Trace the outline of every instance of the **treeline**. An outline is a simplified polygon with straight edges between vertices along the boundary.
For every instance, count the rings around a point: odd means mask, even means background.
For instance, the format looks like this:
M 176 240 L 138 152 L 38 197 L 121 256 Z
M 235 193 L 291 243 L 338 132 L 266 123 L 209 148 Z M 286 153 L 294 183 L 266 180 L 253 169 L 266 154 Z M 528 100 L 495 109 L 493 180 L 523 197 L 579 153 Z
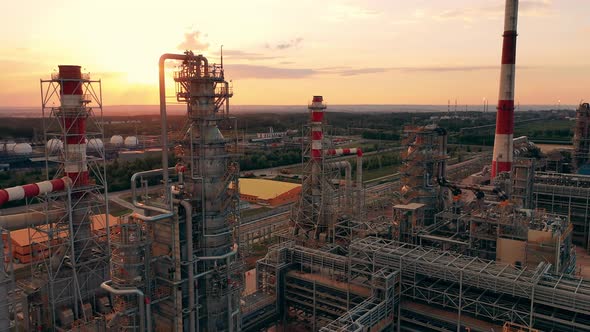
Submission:
M 296 164 L 301 162 L 301 150 L 296 148 L 281 150 L 274 150 L 269 153 L 259 153 L 261 152 L 247 153 L 239 158 L 240 170 L 245 171 L 290 165 Z
M 367 139 L 383 140 L 387 140 L 396 141 L 400 139 L 400 135 L 396 133 L 391 132 L 375 131 L 363 131 L 362 134 L 362 138 Z
M 161 168 L 161 160 L 159 157 L 139 159 L 131 162 L 121 162 L 117 160 L 107 165 L 106 167 L 108 186 L 109 192 L 125 190 L 130 189 L 130 180 L 132 175 L 137 172 Z M 155 185 L 162 179 L 158 177 L 149 177 L 149 185 Z

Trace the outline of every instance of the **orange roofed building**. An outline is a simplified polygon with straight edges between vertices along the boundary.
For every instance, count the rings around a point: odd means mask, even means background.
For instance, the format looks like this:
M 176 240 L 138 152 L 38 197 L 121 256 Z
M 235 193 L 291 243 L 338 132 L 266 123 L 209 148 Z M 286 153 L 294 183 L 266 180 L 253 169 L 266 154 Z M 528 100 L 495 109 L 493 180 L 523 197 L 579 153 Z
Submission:
M 240 199 L 254 204 L 265 205 L 274 207 L 294 202 L 299 198 L 301 191 L 301 184 L 278 181 L 262 179 L 243 178 L 239 180 L 240 194 Z
M 8 253 L 9 250 L 7 238 L 7 234 L 2 234 L 3 238 L 4 248 L 7 257 L 12 257 L 16 263 L 26 264 L 46 258 L 49 253 L 48 247 L 55 246 L 61 243 L 67 234 L 56 234 L 50 242 L 47 233 L 42 230 L 47 226 L 41 226 L 36 229 L 31 228 L 27 228 L 10 232 L 10 248 L 11 254 Z M 96 215 L 91 217 L 92 221 L 92 231 L 96 234 L 100 235 L 100 240 L 106 240 L 106 217 L 103 213 L 102 215 Z M 110 215 L 109 222 L 111 230 L 120 223 L 120 218 Z

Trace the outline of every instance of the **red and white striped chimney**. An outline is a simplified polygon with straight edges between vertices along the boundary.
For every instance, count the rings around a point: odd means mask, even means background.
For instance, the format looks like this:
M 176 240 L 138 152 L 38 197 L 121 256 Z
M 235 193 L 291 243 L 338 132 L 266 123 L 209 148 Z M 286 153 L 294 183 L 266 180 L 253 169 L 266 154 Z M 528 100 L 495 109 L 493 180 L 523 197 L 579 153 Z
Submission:
M 493 153 L 492 170 L 491 175 L 492 179 L 502 172 L 510 172 L 512 168 L 513 156 L 514 109 L 515 66 L 516 52 L 518 6 L 519 0 L 506 0 L 505 17 L 505 25 L 503 37 L 502 58 L 499 98 L 497 110 L 497 116 L 496 129 Z
M 323 102 L 323 96 L 313 96 L 312 103 L 308 107 L 311 112 L 311 156 L 312 160 L 316 161 L 320 161 L 322 157 L 323 124 L 324 113 L 326 106 Z
M 83 186 L 89 184 L 86 150 L 86 120 L 88 113 L 83 103 L 83 80 L 80 66 L 66 65 L 59 65 L 59 78 L 61 86 L 60 97 L 61 95 L 61 112 L 63 112 L 64 126 L 66 137 L 64 137 L 66 158 L 65 163 L 65 172 L 68 177 L 71 178 L 74 186 Z

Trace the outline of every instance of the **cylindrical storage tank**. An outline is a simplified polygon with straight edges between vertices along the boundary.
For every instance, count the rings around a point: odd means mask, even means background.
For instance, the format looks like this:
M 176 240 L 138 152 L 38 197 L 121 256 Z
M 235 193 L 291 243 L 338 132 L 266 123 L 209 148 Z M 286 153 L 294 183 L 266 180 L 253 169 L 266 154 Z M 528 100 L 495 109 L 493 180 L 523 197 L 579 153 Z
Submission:
M 6 143 L 2 144 L 2 150 L 7 153 L 13 153 L 14 148 L 16 145 L 16 143 Z
M 26 143 L 19 143 L 14 146 L 13 151 L 15 154 L 24 155 L 31 154 L 32 152 L 32 148 L 30 144 Z
M 93 138 L 89 140 L 88 139 L 87 146 L 89 151 L 93 151 L 95 152 L 102 151 L 104 148 L 104 144 L 102 140 L 98 138 Z
M 138 144 L 138 138 L 134 136 L 127 136 L 124 141 L 124 145 L 127 147 L 136 147 Z
M 54 138 L 55 139 L 50 139 L 46 144 L 46 148 L 49 153 L 55 153 L 59 152 L 63 150 L 63 143 L 61 140 Z
M 119 146 L 123 145 L 124 141 L 123 137 L 119 135 L 113 135 L 110 139 L 110 144 L 117 146 Z

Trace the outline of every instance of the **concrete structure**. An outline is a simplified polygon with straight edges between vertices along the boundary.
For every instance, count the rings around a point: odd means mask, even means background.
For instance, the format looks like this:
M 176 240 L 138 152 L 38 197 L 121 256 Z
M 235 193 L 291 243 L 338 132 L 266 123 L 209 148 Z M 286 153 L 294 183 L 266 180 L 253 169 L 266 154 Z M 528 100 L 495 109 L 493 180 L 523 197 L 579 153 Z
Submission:
M 277 206 L 292 203 L 298 200 L 301 192 L 301 185 L 293 183 L 261 179 L 242 178 L 244 179 L 240 179 L 240 199 L 248 202 L 262 205 Z

